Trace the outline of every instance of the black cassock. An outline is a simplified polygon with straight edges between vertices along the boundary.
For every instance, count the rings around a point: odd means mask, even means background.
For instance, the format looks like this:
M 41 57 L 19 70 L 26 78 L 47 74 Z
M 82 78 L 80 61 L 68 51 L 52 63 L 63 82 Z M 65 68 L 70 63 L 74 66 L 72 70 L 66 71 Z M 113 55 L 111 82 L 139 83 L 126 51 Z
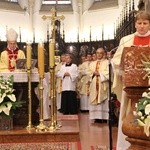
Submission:
M 78 110 L 77 105 L 77 95 L 75 91 L 63 91 L 61 97 L 61 110 L 60 111 L 64 114 L 77 114 Z
M 69 63 L 71 64 L 66 64 L 62 65 L 59 72 L 58 71 L 58 76 L 61 77 L 62 81 L 62 86 L 61 103 L 61 107 L 60 112 L 62 112 L 64 114 L 77 114 L 78 110 L 77 104 L 77 100 L 76 85 L 76 79 L 78 75 L 77 66 L 75 64 Z M 64 75 L 67 71 L 70 75 L 71 76 L 64 76 Z

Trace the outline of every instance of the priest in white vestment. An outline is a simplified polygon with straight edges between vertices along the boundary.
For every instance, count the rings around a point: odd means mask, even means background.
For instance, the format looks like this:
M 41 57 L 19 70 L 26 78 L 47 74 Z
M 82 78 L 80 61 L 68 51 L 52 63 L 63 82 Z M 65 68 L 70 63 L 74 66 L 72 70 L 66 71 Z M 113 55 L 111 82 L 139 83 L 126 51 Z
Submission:
M 145 12 L 139 12 L 136 16 L 135 20 L 135 24 L 136 32 L 133 34 L 131 34 L 122 38 L 119 45 L 117 50 L 112 60 L 112 61 L 114 68 L 114 75 L 113 90 L 117 95 L 117 96 L 121 103 L 120 113 L 119 122 L 118 138 L 117 143 L 117 150 L 126 150 L 130 145 L 130 143 L 124 139 L 127 137 L 122 133 L 122 122 L 125 116 L 126 116 L 130 109 L 130 101 L 127 99 L 125 91 L 123 89 L 122 77 L 122 73 L 119 67 L 120 67 L 121 59 L 124 47 L 139 46 L 150 46 L 150 30 L 149 32 L 150 26 L 150 14 L 148 14 Z
M 80 110 L 83 111 L 88 111 L 89 109 L 89 93 L 90 83 L 90 79 L 88 75 L 89 73 L 89 68 L 91 61 L 92 57 L 91 54 L 87 54 L 87 61 L 83 62 L 80 66 L 79 71 L 80 90 L 79 89 L 80 97 Z
M 92 62 L 91 63 L 89 69 L 90 74 L 89 75 L 91 79 L 90 89 L 89 102 L 89 119 L 92 121 L 96 119 L 104 120 L 108 120 L 108 98 L 109 76 L 109 67 L 108 60 L 103 58 L 104 54 L 105 53 L 103 48 L 98 48 L 96 52 L 97 60 Z

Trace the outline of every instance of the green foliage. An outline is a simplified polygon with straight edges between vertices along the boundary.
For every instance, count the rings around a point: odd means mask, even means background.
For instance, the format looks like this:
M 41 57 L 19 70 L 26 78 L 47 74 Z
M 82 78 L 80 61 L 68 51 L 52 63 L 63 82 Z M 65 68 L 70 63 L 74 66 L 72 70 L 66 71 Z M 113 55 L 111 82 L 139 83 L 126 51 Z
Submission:
M 13 110 L 14 110 L 19 107 L 23 107 L 22 106 L 24 102 L 20 101 L 17 101 L 15 96 L 14 94 L 13 83 L 14 79 L 13 81 L 13 76 L 9 76 L 8 79 L 6 79 L 2 76 L 0 76 L 0 114 L 1 116 L 6 115 L 4 116 L 12 117 L 13 115 Z

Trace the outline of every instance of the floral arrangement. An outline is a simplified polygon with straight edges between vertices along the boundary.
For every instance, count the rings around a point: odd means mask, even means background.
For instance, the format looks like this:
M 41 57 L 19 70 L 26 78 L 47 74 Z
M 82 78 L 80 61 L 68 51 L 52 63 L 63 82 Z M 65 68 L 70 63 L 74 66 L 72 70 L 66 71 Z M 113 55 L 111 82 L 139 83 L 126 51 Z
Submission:
M 148 92 L 144 92 L 142 95 L 142 96 L 141 100 L 140 98 L 137 104 L 136 102 L 136 112 L 134 112 L 134 115 L 137 116 L 137 120 L 139 125 L 144 127 L 144 131 L 147 136 L 149 136 L 150 134 L 150 90 L 149 88 Z
M 4 77 L 2 76 L 0 76 L 0 116 L 4 116 L 11 117 L 13 116 L 13 109 L 14 111 L 17 107 L 21 107 L 22 106 L 22 102 L 17 102 L 16 99 L 15 94 L 14 96 L 13 81 L 13 76 L 8 77 L 8 79 L 4 79 Z
M 136 117 L 137 115 L 137 120 L 139 125 L 144 127 L 144 131 L 147 136 L 150 136 L 150 87 L 147 91 L 142 94 L 142 98 L 140 99 L 139 100 L 135 107 L 136 107 L 136 111 L 133 112 Z M 148 78 L 148 79 L 150 83 L 150 61 L 148 60 L 146 61 L 142 61 L 143 65 L 144 65 L 144 69 L 147 73 L 143 79 Z

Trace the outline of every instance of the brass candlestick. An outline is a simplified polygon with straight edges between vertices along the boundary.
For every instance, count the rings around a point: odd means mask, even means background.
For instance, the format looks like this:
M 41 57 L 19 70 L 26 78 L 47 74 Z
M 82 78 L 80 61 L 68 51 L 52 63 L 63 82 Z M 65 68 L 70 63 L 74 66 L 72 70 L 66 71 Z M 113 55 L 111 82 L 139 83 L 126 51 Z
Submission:
M 47 131 L 47 127 L 44 125 L 43 114 L 43 89 L 44 91 L 43 82 L 43 78 L 40 77 L 39 89 L 40 101 L 40 122 L 38 126 L 36 127 L 36 131 L 39 132 L 43 131 Z
M 54 53 L 55 41 L 54 39 L 50 42 L 49 47 L 49 55 L 50 53 L 49 60 L 49 64 L 50 80 L 49 84 L 50 88 L 50 96 L 49 94 L 50 98 L 49 96 L 51 103 L 51 120 L 49 130 L 51 132 L 56 130 L 57 128 L 57 119 L 56 104 L 56 94 L 55 90 L 56 90 L 55 86 L 56 88 L 55 83 L 55 70 L 54 57 L 53 59 Z
M 27 54 L 27 62 L 26 60 L 27 64 L 26 62 L 27 67 L 27 71 L 28 83 L 28 127 L 27 125 L 26 129 L 29 130 L 33 129 L 32 120 L 32 106 L 31 91 L 31 51 L 32 47 L 31 49 L 31 43 L 27 43 L 26 56 Z
M 28 83 L 28 103 L 29 101 L 28 106 L 28 126 L 25 128 L 28 130 L 32 130 L 33 129 L 32 120 L 32 105 L 31 92 L 31 69 L 29 69 L 31 68 L 27 69 Z
M 60 129 L 61 125 L 58 124 L 57 119 L 57 113 L 56 98 L 56 90 L 55 86 L 56 87 L 55 83 L 56 79 L 55 81 L 55 75 L 54 68 L 50 68 L 50 78 L 51 76 L 50 81 L 50 93 L 51 107 L 51 121 L 49 129 L 50 132 Z
M 51 20 L 52 30 L 52 39 L 49 45 L 49 64 L 50 80 L 50 84 L 49 82 L 50 88 L 50 93 L 49 97 L 51 102 L 51 123 L 49 129 L 49 131 L 56 131 L 54 130 L 59 129 L 60 125 L 57 125 L 57 115 L 56 98 L 56 93 L 55 89 L 56 91 L 55 78 L 55 59 L 54 61 L 55 53 L 55 31 L 56 33 L 55 21 L 58 20 L 64 19 L 64 18 L 63 14 L 62 16 L 56 16 L 56 12 L 55 8 L 52 8 L 51 10 L 52 16 L 45 16 L 45 15 L 42 17 L 44 20 L 49 19 Z
M 55 92 L 54 86 L 54 82 L 56 82 L 52 79 L 54 79 L 54 72 L 53 68 L 51 68 L 49 69 L 50 73 L 50 93 L 49 97 L 50 95 L 51 107 L 51 121 L 49 129 L 51 131 L 55 131 L 56 130 L 56 126 L 57 122 L 56 123 L 55 109 L 54 100 L 55 102 L 54 95 L 54 90 Z

